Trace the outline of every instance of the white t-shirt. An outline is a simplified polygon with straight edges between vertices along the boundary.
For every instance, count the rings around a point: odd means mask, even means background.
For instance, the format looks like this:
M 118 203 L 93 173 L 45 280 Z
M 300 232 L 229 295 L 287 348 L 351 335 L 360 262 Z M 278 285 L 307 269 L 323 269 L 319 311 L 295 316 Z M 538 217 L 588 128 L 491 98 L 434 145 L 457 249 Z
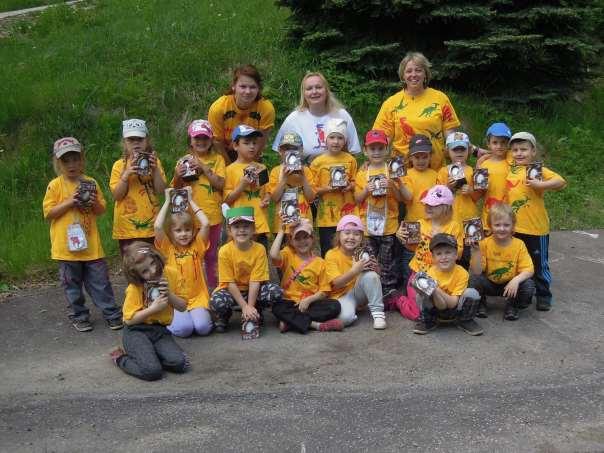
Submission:
M 324 153 L 326 149 L 324 128 L 327 122 L 333 118 L 339 118 L 347 121 L 347 150 L 354 154 L 359 153 L 361 149 L 355 126 L 351 117 L 346 110 L 340 109 L 333 113 L 329 113 L 320 117 L 312 115 L 308 109 L 302 111 L 294 110 L 289 114 L 282 124 L 275 138 L 272 148 L 274 151 L 278 151 L 279 143 L 284 133 L 289 132 L 295 132 L 299 134 L 303 140 L 304 158 L 311 160 L 319 155 Z

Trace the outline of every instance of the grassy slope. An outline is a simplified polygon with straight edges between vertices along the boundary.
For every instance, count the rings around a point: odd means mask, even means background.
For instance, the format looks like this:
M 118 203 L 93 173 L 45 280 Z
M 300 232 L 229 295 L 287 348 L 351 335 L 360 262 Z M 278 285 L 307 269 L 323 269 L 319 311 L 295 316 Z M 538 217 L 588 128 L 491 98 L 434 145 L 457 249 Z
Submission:
M 311 57 L 298 50 L 285 47 L 281 26 L 288 12 L 274 8 L 273 0 L 253 0 L 245 2 L 202 2 L 180 0 L 167 9 L 162 1 L 111 0 L 97 4 L 94 9 L 75 12 L 62 6 L 42 14 L 32 27 L 24 23 L 15 36 L 0 41 L 0 55 L 4 69 L 0 74 L 0 212 L 0 279 L 22 275 L 26 271 L 53 267 L 48 261 L 48 229 L 41 216 L 40 207 L 46 183 L 54 176 L 48 157 L 53 139 L 63 135 L 75 135 L 83 142 L 87 151 L 87 172 L 101 183 L 107 196 L 108 175 L 113 161 L 119 157 L 120 121 L 126 117 L 141 117 L 149 120 L 153 141 L 167 169 L 184 150 L 184 127 L 192 118 L 205 116 L 209 105 L 227 87 L 231 67 L 242 62 L 254 62 L 265 76 L 265 95 L 275 103 L 279 122 L 295 105 L 300 77 L 306 69 L 314 68 Z M 596 165 L 604 142 L 596 133 L 596 120 L 603 116 L 604 90 L 600 85 L 584 103 L 571 102 L 554 106 L 550 112 L 502 112 L 485 105 L 484 100 L 452 95 L 457 110 L 472 136 L 480 136 L 491 120 L 506 119 L 515 130 L 532 130 L 547 148 L 547 164 L 570 179 L 570 189 L 548 198 L 555 227 L 602 226 L 602 176 Z M 370 127 L 381 100 L 371 93 L 359 93 L 344 79 L 335 87 L 356 120 L 360 133 Z M 106 251 L 111 254 L 117 252 L 110 233 L 111 212 L 100 219 L 101 232 Z

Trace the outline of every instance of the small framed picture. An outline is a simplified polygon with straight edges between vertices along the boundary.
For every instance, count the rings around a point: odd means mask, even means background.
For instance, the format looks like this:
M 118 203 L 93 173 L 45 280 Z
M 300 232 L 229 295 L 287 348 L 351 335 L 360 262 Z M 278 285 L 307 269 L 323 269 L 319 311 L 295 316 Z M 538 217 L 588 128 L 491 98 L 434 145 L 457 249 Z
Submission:
M 260 327 L 258 323 L 252 320 L 242 321 L 241 332 L 242 340 L 251 340 L 259 338 L 260 334 Z
M 543 166 L 541 161 L 537 161 L 527 165 L 526 170 L 526 179 L 530 179 L 541 180 L 543 179 Z
M 151 176 L 151 169 L 150 158 L 151 154 L 146 152 L 141 152 L 136 155 L 135 163 L 138 168 L 137 173 L 140 176 Z
M 182 180 L 188 182 L 198 180 L 199 176 L 196 169 L 194 168 L 192 164 L 195 158 L 189 154 L 182 157 L 178 162 L 179 165 L 183 165 L 185 168 L 185 172 L 182 176 Z
M 367 260 L 375 257 L 372 249 L 368 246 L 361 246 L 354 250 L 353 255 L 355 261 Z
M 449 179 L 453 179 L 455 181 L 454 190 L 456 190 L 460 188 L 467 183 L 464 171 L 464 166 L 458 163 L 448 164 L 447 170 L 448 168 L 448 173 Z
M 155 300 L 161 296 L 163 292 L 160 285 L 160 282 L 155 280 L 149 280 L 144 283 L 143 288 L 143 303 L 145 307 L 147 307 L 152 304 Z
M 79 184 L 76 197 L 78 202 L 79 206 L 83 208 L 89 208 L 92 203 L 92 197 L 97 193 L 97 187 L 95 182 L 91 180 L 82 180 Z
M 294 149 L 290 149 L 285 152 L 283 161 L 286 168 L 291 171 L 302 171 L 302 158 L 300 150 Z
M 398 178 L 406 175 L 406 170 L 404 158 L 400 156 L 396 156 L 389 160 L 388 163 L 389 178 Z
M 412 245 L 415 244 L 419 244 L 421 240 L 420 222 L 416 221 L 412 221 L 408 222 L 403 222 L 403 227 L 407 230 L 407 235 L 406 244 Z
M 185 212 L 187 209 L 189 204 L 188 197 L 188 191 L 185 189 L 175 189 L 171 192 L 170 207 L 172 213 L 176 213 Z
M 476 190 L 484 190 L 488 189 L 489 181 L 489 174 L 488 169 L 484 168 L 478 168 L 474 170 L 473 179 L 473 188 Z
M 482 222 L 480 218 L 472 218 L 463 221 L 464 239 L 464 245 L 470 245 L 484 239 L 484 230 Z
M 282 200 L 280 207 L 280 212 L 282 216 L 282 220 L 284 224 L 288 224 L 295 223 L 299 222 L 300 218 L 300 212 L 297 199 L 290 199 L 288 200 Z
M 437 282 L 425 272 L 416 272 L 412 280 L 411 284 L 413 288 L 427 296 L 431 296 L 437 287 Z
M 256 166 L 252 165 L 251 165 L 243 169 L 244 175 L 244 177 L 249 180 L 252 181 L 252 184 L 257 186 L 259 181 L 258 174 L 258 170 Z
M 387 180 L 385 174 L 374 175 L 369 177 L 369 182 L 373 182 L 375 187 L 371 194 L 373 196 L 385 196 L 387 193 Z
M 348 180 L 345 168 L 344 166 L 334 166 L 330 168 L 330 186 L 333 188 L 340 188 L 348 186 Z

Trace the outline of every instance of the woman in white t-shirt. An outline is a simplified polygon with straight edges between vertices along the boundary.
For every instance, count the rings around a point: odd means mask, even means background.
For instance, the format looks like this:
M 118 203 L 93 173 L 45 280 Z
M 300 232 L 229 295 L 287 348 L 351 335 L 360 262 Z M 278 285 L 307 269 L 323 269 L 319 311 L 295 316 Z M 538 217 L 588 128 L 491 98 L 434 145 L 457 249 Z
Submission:
M 326 151 L 324 127 L 331 118 L 339 118 L 347 121 L 347 139 L 348 151 L 354 154 L 359 153 L 361 149 L 354 122 L 349 114 L 331 92 L 328 82 L 320 72 L 308 72 L 301 81 L 300 94 L 300 102 L 296 109 L 289 114 L 281 126 L 276 136 L 272 147 L 274 151 L 278 151 L 278 146 L 284 133 L 291 132 L 296 132 L 302 137 L 304 158 L 307 163 Z

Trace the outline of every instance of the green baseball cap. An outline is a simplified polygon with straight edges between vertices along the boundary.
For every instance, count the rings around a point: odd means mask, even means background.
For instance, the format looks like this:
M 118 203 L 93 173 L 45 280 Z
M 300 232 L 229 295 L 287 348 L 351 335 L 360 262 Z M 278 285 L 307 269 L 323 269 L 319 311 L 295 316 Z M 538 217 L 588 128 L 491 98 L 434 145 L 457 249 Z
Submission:
M 303 146 L 302 138 L 295 132 L 286 132 L 282 137 L 279 144 L 279 147 L 288 146 L 299 148 L 302 148 Z
M 226 213 L 227 223 L 230 225 L 236 222 L 241 220 L 249 222 L 254 223 L 254 211 L 253 207 L 237 207 L 228 209 Z

